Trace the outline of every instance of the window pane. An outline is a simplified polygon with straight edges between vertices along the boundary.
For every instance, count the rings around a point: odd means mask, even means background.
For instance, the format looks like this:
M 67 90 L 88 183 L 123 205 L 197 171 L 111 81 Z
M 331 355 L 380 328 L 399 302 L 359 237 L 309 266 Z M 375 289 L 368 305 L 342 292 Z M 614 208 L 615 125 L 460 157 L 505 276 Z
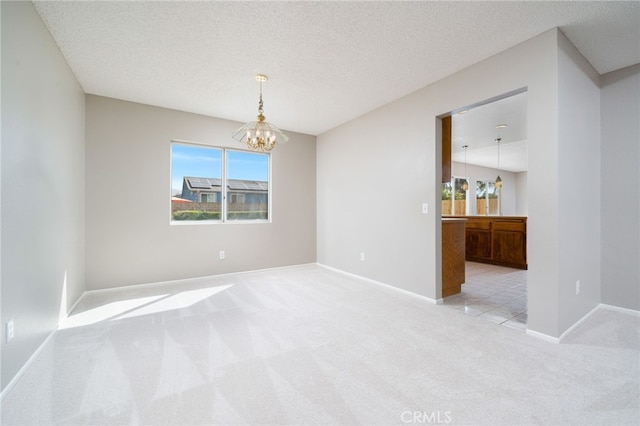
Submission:
M 499 213 L 498 205 L 499 199 L 499 194 L 498 190 L 495 185 L 495 182 L 491 181 L 487 181 L 487 186 L 488 211 L 488 215 L 498 215 Z
M 463 184 L 467 181 L 465 178 L 456 177 L 454 180 L 455 193 L 454 196 L 454 215 L 466 215 L 466 192 L 463 188 Z
M 488 214 L 486 198 L 487 194 L 487 185 L 485 181 L 476 181 L 476 215 L 486 215 Z
M 491 181 L 476 181 L 476 211 L 478 215 L 499 215 L 499 192 L 495 185 L 495 182 Z
M 269 154 L 227 150 L 227 161 L 226 165 L 227 173 L 227 208 L 226 212 L 227 220 L 268 220 L 269 181 Z
M 172 220 L 177 221 L 210 220 L 221 220 L 222 149 L 171 143 L 171 187 L 172 200 L 171 204 Z
M 452 199 L 453 195 L 452 186 L 451 182 L 442 183 L 441 212 L 442 215 L 452 215 L 452 204 L 453 206 Z
M 477 181 L 476 184 L 476 198 L 480 199 L 481 198 L 485 198 L 487 189 L 486 182 L 484 181 Z

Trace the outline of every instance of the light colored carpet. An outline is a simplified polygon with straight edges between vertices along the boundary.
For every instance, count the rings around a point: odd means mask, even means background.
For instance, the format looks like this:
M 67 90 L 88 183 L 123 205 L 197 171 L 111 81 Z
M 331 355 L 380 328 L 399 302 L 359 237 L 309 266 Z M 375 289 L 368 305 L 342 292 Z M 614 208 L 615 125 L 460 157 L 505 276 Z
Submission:
M 640 317 L 601 308 L 561 344 L 548 343 L 519 331 L 487 322 L 314 264 L 289 268 L 224 276 L 206 280 L 86 294 L 62 330 L 57 331 L 3 402 L 1 423 L 9 424 L 274 424 L 457 424 L 638 424 L 640 419 Z

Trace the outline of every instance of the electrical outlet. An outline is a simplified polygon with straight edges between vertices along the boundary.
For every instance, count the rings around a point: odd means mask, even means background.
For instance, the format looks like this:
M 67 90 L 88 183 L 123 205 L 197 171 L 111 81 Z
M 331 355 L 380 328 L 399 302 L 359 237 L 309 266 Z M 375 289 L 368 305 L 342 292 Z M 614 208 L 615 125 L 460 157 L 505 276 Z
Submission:
M 225 258 L 225 251 L 220 251 L 219 254 L 219 258 L 220 260 L 224 260 Z
M 9 343 L 14 337 L 14 323 L 13 319 L 10 319 L 6 324 L 6 342 Z
M 363 261 L 365 260 L 365 253 L 363 252 L 361 252 L 360 256 L 360 260 Z
M 580 284 L 581 284 L 580 280 L 577 280 L 576 283 L 576 295 L 579 295 L 580 293 Z

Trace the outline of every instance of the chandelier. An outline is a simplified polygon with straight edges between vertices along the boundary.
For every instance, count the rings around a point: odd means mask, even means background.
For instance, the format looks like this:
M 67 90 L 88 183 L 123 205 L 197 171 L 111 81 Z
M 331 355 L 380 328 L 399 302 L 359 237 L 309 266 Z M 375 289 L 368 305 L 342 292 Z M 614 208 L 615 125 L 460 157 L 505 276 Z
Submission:
M 275 126 L 265 121 L 262 94 L 262 83 L 268 80 L 267 75 L 259 74 L 254 77 L 260 84 L 260 90 L 257 121 L 253 121 L 246 124 L 241 127 L 233 134 L 233 138 L 241 143 L 245 144 L 250 149 L 254 151 L 270 151 L 279 143 L 287 142 L 289 138 L 279 129 Z

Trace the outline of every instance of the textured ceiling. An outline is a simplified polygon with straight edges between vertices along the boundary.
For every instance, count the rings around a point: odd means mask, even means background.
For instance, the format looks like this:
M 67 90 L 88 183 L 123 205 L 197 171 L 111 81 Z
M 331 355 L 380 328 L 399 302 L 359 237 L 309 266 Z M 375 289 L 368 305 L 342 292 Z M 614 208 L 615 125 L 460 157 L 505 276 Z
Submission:
M 640 62 L 640 2 L 632 2 L 234 2 L 36 1 L 35 5 L 85 92 L 89 93 L 240 121 L 252 121 L 256 113 L 258 85 L 252 77 L 259 72 L 270 76 L 264 87 L 265 114 L 268 120 L 284 129 L 312 134 L 323 132 L 555 27 L 559 27 L 601 74 Z
M 452 160 L 462 163 L 466 160 L 463 146 L 467 144 L 466 161 L 470 164 L 492 168 L 498 168 L 498 148 L 496 138 L 500 138 L 500 169 L 515 172 L 528 171 L 527 103 L 527 92 L 515 95 L 468 110 L 464 113 L 460 113 L 452 115 Z M 503 124 L 508 127 L 502 128 L 496 127 Z

